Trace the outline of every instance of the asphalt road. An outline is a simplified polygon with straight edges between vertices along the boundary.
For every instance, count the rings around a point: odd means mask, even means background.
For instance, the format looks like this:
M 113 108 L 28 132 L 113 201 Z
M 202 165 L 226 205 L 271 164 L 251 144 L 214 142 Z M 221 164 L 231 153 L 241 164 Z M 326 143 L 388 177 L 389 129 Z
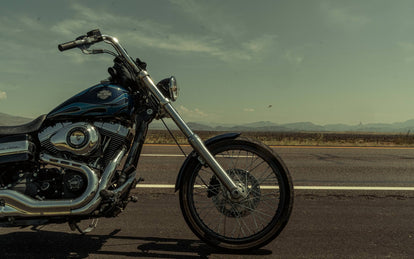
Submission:
M 184 157 L 180 156 L 176 147 L 168 146 L 145 146 L 139 167 L 140 174 L 145 180 L 141 186 L 159 185 L 158 188 L 138 188 L 134 191 L 139 197 L 139 202 L 130 204 L 124 213 L 113 219 L 101 219 L 97 229 L 85 236 L 70 231 L 66 224 L 49 225 L 37 230 L 12 228 L 8 229 L 0 229 L 0 258 L 127 258 L 132 257 L 153 258 L 330 258 L 414 258 L 414 154 L 414 149 L 348 148 L 275 148 L 290 170 L 295 186 L 295 203 L 290 222 L 278 238 L 263 248 L 244 255 L 226 254 L 212 249 L 201 242 L 194 236 L 186 225 L 179 209 L 178 196 L 171 187 L 175 182 L 176 176 Z M 323 187 L 333 187 L 327 190 Z
M 414 187 L 414 149 L 408 148 L 340 148 L 328 147 L 324 148 L 316 147 L 272 147 L 275 151 L 283 160 L 287 166 L 294 182 L 295 186 L 346 186 L 399 187 Z M 149 145 L 144 147 L 143 154 L 139 166 L 139 175 L 145 179 L 144 184 L 174 184 L 176 176 L 184 159 L 185 159 L 176 146 L 165 146 Z M 184 147 L 184 150 L 187 154 L 192 149 L 189 147 Z

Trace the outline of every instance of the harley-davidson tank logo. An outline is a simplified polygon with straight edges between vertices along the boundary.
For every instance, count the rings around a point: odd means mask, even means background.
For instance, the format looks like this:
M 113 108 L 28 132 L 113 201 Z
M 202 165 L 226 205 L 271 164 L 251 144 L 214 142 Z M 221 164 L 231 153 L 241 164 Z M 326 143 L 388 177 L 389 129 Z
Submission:
M 112 95 L 111 91 L 107 90 L 102 90 L 97 93 L 97 97 L 103 100 L 104 100 L 112 96 Z

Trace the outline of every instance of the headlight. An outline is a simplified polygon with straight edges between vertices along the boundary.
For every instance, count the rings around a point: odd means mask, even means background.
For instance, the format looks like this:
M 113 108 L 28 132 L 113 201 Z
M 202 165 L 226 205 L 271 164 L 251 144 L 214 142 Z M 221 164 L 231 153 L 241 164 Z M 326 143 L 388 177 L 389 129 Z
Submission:
M 167 78 L 162 80 L 158 83 L 157 84 L 157 88 L 161 91 L 164 96 L 168 98 L 172 101 L 176 101 L 178 97 L 179 88 L 178 88 L 176 80 L 174 76 L 169 77 L 171 78 Z
M 170 98 L 172 101 L 176 101 L 178 97 L 179 92 L 179 88 L 178 87 L 177 82 L 174 76 L 171 76 L 169 82 L 169 88 Z

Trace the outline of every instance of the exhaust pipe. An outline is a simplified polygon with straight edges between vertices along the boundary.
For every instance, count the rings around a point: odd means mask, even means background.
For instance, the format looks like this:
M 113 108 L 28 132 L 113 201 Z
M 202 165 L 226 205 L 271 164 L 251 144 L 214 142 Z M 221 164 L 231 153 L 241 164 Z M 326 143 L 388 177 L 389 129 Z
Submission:
M 14 216 L 25 217 L 48 216 L 83 215 L 89 214 L 99 206 L 101 199 L 100 192 L 109 187 L 110 181 L 124 156 L 126 150 L 124 147 L 107 166 L 99 182 L 97 174 L 90 168 L 87 165 L 55 157 L 45 154 L 40 154 L 40 160 L 49 164 L 82 172 L 86 176 L 88 184 L 84 193 L 79 197 L 73 200 L 36 200 L 19 192 L 12 190 L 0 190 L 0 217 Z M 120 191 L 128 187 L 126 184 L 116 190 Z
M 105 169 L 104 173 L 102 175 L 100 184 L 96 194 L 90 202 L 84 206 L 78 209 L 74 209 L 71 214 L 74 215 L 86 215 L 91 213 L 98 207 L 100 203 L 102 198 L 100 194 L 101 192 L 102 191 L 108 189 L 111 180 L 115 172 L 122 160 L 126 151 L 125 147 L 124 147 L 107 166 Z
M 40 160 L 48 164 L 49 164 L 78 171 L 84 174 L 87 179 L 88 184 L 84 193 L 79 197 L 75 199 L 63 200 L 38 200 L 14 190 L 0 190 L 0 217 L 9 216 L 27 216 L 25 217 L 43 216 L 69 215 L 73 209 L 79 208 L 85 206 L 96 194 L 99 184 L 99 180 L 97 174 L 89 167 L 83 164 L 55 157 L 45 154 L 40 154 Z

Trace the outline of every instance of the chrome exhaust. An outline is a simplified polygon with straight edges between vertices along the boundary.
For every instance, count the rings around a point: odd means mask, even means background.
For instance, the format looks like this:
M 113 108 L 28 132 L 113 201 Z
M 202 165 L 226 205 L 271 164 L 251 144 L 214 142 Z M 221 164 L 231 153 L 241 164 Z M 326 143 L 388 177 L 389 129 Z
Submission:
M 89 203 L 82 207 L 78 209 L 74 209 L 71 214 L 76 215 L 83 215 L 92 213 L 99 205 L 102 198 L 101 197 L 100 192 L 107 189 L 109 187 L 110 181 L 112 178 L 116 170 L 120 164 L 125 154 L 126 150 L 124 147 L 108 165 L 105 169 L 104 173 L 102 175 L 98 190 L 94 197 Z
M 126 152 L 124 147 L 107 166 L 100 180 L 95 172 L 90 168 L 87 165 L 55 157 L 45 154 L 40 154 L 40 160 L 49 164 L 82 172 L 87 178 L 88 185 L 84 193 L 79 197 L 75 199 L 63 200 L 36 200 L 19 192 L 12 190 L 0 190 L 0 217 L 14 216 L 25 217 L 48 216 L 81 215 L 85 215 L 89 214 L 99 206 L 101 199 L 100 192 L 108 188 L 110 183 L 110 180 L 113 176 L 121 162 Z M 122 191 L 129 186 L 125 184 L 116 191 Z
M 44 154 L 40 154 L 40 160 L 48 164 L 70 169 L 78 171 L 84 174 L 87 179 L 88 184 L 84 193 L 79 197 L 75 199 L 61 200 L 36 200 L 17 191 L 11 190 L 0 190 L 0 217 L 13 216 L 27 217 L 42 216 L 86 215 L 90 213 L 97 208 L 101 199 L 99 192 L 109 187 L 109 181 L 113 176 L 125 153 L 124 147 L 107 166 L 100 180 L 95 172 L 90 168 L 87 165 L 59 158 Z
M 90 168 L 86 165 L 79 163 L 55 157 L 45 154 L 40 154 L 40 160 L 48 164 L 49 164 L 78 171 L 84 174 L 87 179 L 88 184 L 84 193 L 79 197 L 75 199 L 61 200 L 38 200 L 14 190 L 0 190 L 0 217 L 9 216 L 25 216 L 27 217 L 40 216 L 70 215 L 72 210 L 85 206 L 90 201 L 91 201 L 96 194 L 99 184 L 99 180 L 97 174 Z

